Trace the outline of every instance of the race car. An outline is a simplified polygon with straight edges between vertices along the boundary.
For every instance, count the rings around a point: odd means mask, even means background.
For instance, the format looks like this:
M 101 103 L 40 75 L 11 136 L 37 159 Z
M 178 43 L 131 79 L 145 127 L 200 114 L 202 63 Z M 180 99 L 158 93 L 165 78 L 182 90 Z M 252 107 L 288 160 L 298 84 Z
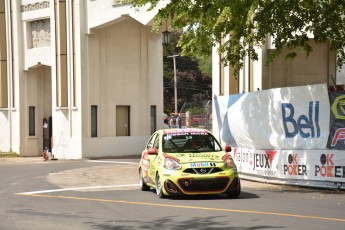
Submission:
M 239 197 L 241 190 L 240 178 L 237 173 L 237 169 L 233 159 L 230 154 L 231 150 L 231 146 L 225 146 L 223 149 L 212 133 L 205 129 L 188 128 L 186 129 L 165 129 L 156 131 L 149 139 L 145 148 L 142 153 L 139 166 L 139 177 L 140 187 L 142 191 L 147 191 L 151 189 L 155 189 L 157 196 L 161 198 L 168 196 L 183 195 L 218 194 L 224 193 L 231 197 Z

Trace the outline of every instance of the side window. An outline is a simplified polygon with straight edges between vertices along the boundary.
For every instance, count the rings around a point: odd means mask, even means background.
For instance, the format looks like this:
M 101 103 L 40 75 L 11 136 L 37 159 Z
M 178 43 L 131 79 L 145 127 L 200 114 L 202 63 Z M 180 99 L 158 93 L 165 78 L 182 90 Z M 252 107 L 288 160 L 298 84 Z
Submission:
M 220 151 L 221 149 L 220 145 L 218 143 L 215 139 L 210 137 L 210 141 L 212 145 L 212 149 L 215 151 Z
M 154 143 L 154 149 L 155 147 L 158 151 L 159 147 L 159 135 L 157 135 L 157 136 Z
M 152 135 L 146 147 L 149 148 L 153 148 L 156 138 L 158 135 L 157 133 L 156 133 Z

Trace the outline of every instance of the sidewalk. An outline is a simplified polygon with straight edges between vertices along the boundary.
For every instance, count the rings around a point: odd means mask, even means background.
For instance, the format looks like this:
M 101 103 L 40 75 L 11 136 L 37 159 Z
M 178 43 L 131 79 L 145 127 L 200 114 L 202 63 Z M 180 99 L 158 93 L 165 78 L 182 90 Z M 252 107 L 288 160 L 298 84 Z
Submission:
M 43 161 L 43 158 L 41 157 L 0 157 L 0 162 L 38 162 Z

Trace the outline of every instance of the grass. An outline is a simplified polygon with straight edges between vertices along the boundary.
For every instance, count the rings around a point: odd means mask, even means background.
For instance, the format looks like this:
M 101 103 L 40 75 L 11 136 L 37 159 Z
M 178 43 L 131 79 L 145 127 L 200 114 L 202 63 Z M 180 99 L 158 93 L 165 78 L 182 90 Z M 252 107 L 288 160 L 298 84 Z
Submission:
M 18 154 L 14 152 L 0 152 L 0 158 L 9 158 L 18 157 Z

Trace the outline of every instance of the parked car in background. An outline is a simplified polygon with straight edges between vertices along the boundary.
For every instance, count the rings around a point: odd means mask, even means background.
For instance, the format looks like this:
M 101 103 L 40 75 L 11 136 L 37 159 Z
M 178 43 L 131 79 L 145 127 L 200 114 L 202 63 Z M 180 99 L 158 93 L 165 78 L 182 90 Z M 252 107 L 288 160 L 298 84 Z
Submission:
M 206 116 L 199 114 L 194 114 L 193 116 L 192 114 L 191 125 L 194 126 L 205 125 L 207 119 Z
M 155 189 L 157 195 L 161 198 L 166 196 L 179 195 L 218 194 L 224 193 L 231 197 L 239 197 L 241 190 L 240 178 L 237 173 L 237 169 L 233 159 L 229 153 L 232 147 L 227 146 L 223 149 L 217 140 L 208 130 L 204 129 L 189 128 L 187 129 L 166 129 L 156 131 L 150 138 L 142 153 L 139 168 L 139 178 L 141 190 L 146 191 L 150 190 L 151 188 Z

